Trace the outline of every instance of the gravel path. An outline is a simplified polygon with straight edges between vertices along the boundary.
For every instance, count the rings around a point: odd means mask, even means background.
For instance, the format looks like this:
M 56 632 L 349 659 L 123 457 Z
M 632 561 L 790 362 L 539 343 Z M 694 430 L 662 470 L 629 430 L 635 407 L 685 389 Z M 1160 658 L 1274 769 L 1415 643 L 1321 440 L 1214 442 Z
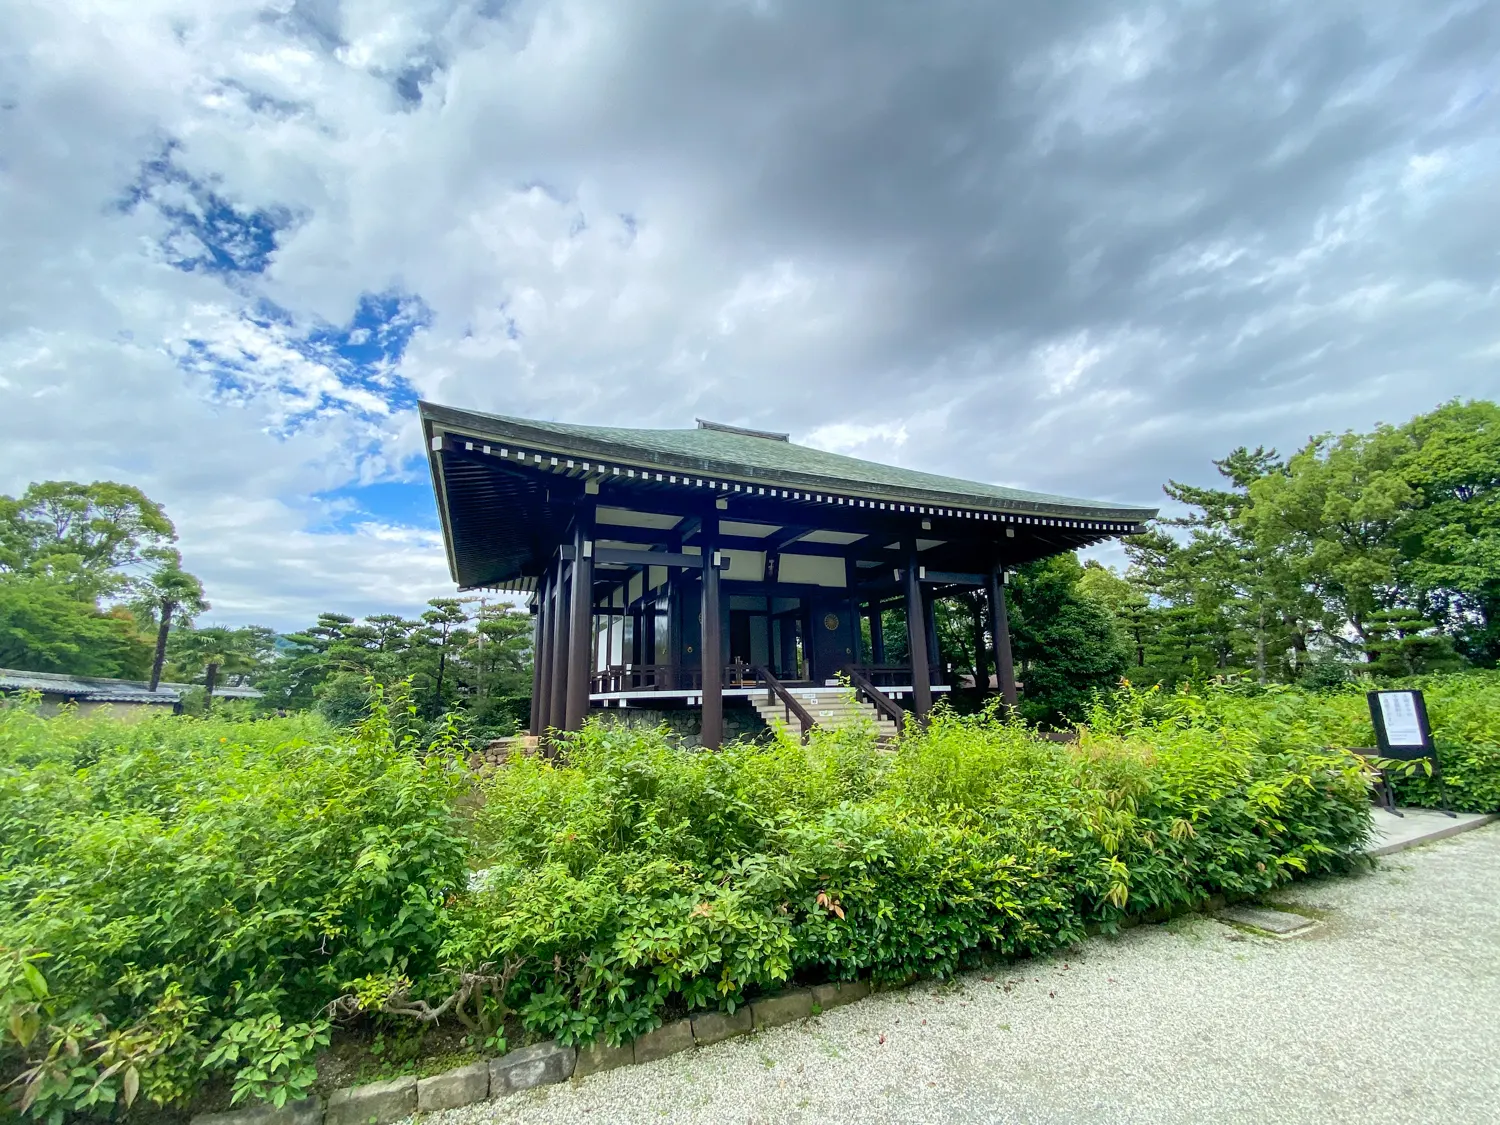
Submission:
M 1069 956 L 1032 961 L 875 997 L 795 1025 L 462 1110 L 432 1115 L 424 1125 L 615 1122 L 1259 1122 L 1500 1123 L 1500 824 L 1384 859 L 1375 874 L 1292 886 L 1274 896 L 1278 903 L 1325 919 L 1314 934 L 1280 941 L 1251 936 L 1200 915 L 1092 941 Z

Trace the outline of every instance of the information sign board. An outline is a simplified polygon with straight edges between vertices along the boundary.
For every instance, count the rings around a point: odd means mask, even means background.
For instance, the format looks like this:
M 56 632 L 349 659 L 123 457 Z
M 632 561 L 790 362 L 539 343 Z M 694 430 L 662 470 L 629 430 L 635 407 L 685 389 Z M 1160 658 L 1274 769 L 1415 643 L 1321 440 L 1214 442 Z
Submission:
M 1413 759 L 1433 756 L 1434 747 L 1422 692 L 1415 690 L 1381 690 L 1368 692 L 1368 701 L 1381 755 L 1388 758 Z

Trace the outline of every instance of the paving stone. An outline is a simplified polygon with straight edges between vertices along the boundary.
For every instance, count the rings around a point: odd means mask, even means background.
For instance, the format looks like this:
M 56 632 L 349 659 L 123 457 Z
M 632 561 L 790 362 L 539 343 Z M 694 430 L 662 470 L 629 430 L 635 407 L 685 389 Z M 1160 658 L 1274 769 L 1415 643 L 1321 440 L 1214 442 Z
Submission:
M 417 1079 L 409 1076 L 381 1082 L 336 1090 L 330 1095 L 324 1121 L 326 1125 L 383 1125 L 409 1116 L 417 1109 Z
M 788 1023 L 812 1016 L 813 994 L 807 990 L 797 990 L 754 1002 L 751 1006 L 753 1017 L 753 1024 L 756 1029 Z
M 322 1107 L 317 1097 L 310 1097 L 294 1102 L 289 1102 L 279 1108 L 271 1105 L 262 1105 L 209 1114 L 197 1114 L 192 1116 L 190 1125 L 320 1125 L 323 1117 Z
M 1315 920 L 1297 914 L 1261 907 L 1242 905 L 1220 911 L 1216 916 L 1227 921 L 1261 930 L 1278 935 L 1288 935 L 1315 925 Z
M 494 1098 L 542 1085 L 560 1082 L 571 1076 L 576 1066 L 576 1050 L 571 1047 L 563 1047 L 551 1041 L 512 1051 L 490 1062 L 490 1096 Z
M 461 1107 L 486 1100 L 489 1095 L 489 1066 L 487 1062 L 479 1062 L 419 1080 L 417 1084 L 417 1106 L 420 1111 L 432 1111 Z
M 635 1060 L 633 1045 L 627 1044 L 613 1048 L 601 1039 L 586 1047 L 579 1048 L 574 1074 L 578 1078 L 632 1064 Z
M 1374 808 L 1372 814 L 1375 830 L 1366 848 L 1366 853 L 1372 856 L 1384 856 L 1480 827 L 1497 819 L 1493 814 L 1458 813 L 1451 816 L 1435 810 L 1410 808 L 1402 809 L 1400 817 L 1382 808 Z
M 853 981 L 826 984 L 814 986 L 811 990 L 813 1001 L 820 1009 L 826 1010 L 857 1001 L 869 995 L 872 989 L 868 981 Z
M 751 1007 L 741 1006 L 732 1015 L 721 1011 L 705 1012 L 695 1015 L 692 1020 L 692 1034 L 698 1045 L 705 1045 L 718 1042 L 751 1032 L 754 1026 Z
M 691 1048 L 694 1044 L 692 1020 L 682 1019 L 662 1026 L 636 1039 L 634 1046 L 634 1058 L 637 1063 L 649 1062 Z

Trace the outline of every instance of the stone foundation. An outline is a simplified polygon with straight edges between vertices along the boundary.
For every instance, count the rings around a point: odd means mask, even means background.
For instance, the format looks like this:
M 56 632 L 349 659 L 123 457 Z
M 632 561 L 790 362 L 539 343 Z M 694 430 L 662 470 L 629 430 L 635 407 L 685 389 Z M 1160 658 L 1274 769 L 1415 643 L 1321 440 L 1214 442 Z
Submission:
M 696 707 L 665 708 L 629 707 L 596 707 L 590 711 L 590 718 L 602 722 L 631 728 L 648 730 L 663 726 L 687 748 L 701 746 L 701 710 Z M 725 743 L 741 738 L 769 738 L 770 729 L 755 710 L 739 697 L 724 700 L 724 729 L 723 738 Z
M 701 745 L 701 709 L 694 707 L 662 708 L 630 707 L 596 707 L 589 712 L 589 719 L 603 723 L 645 730 L 666 726 L 671 734 L 686 747 L 695 748 Z M 485 748 L 470 755 L 469 765 L 474 771 L 501 766 L 516 756 L 536 754 L 539 750 L 539 739 L 531 734 L 492 740 Z M 725 699 L 724 716 L 724 742 L 740 738 L 763 739 L 770 737 L 770 729 L 755 709 L 741 698 Z

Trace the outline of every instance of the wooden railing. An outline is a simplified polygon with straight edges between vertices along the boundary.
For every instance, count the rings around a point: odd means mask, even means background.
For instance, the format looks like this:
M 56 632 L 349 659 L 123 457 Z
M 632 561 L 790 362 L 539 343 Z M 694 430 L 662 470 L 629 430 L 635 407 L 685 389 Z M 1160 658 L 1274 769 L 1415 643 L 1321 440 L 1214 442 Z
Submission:
M 784 684 L 779 680 L 764 666 L 758 666 L 754 669 L 755 675 L 768 687 L 768 703 L 773 703 L 779 700 L 783 705 L 788 725 L 794 715 L 799 722 L 802 741 L 806 742 L 814 723 L 813 717 Z
M 867 679 L 872 686 L 884 687 L 910 686 L 913 681 L 913 670 L 911 665 L 893 664 L 862 664 L 851 666 L 845 670 L 859 673 Z M 929 670 L 929 684 L 941 684 L 943 670 L 940 665 L 932 664 Z
M 850 666 L 844 669 L 857 696 L 862 696 L 870 701 L 880 713 L 891 719 L 900 729 L 905 723 L 906 711 L 883 692 L 862 672 L 856 667 Z
M 590 682 L 590 693 L 606 694 L 633 691 L 659 691 L 700 692 L 703 685 L 701 667 L 664 664 L 627 663 L 609 666 L 595 673 Z M 757 682 L 755 667 L 743 661 L 733 661 L 723 667 L 721 675 L 723 687 L 754 686 Z
M 593 693 L 610 693 L 645 690 L 697 689 L 700 685 L 697 669 L 686 669 L 668 664 L 627 663 L 609 666 L 595 673 L 590 686 Z

